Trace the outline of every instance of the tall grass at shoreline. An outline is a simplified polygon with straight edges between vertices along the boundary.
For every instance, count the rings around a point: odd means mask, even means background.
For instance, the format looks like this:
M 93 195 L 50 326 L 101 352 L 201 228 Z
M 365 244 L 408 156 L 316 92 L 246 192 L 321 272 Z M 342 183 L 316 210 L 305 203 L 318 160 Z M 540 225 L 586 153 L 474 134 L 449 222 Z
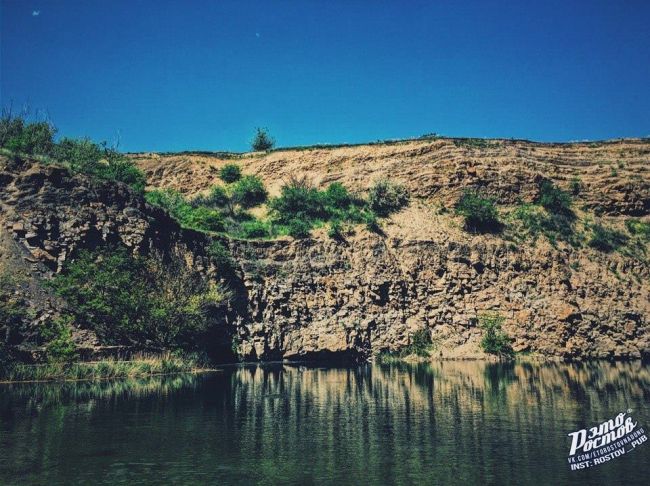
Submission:
M 50 363 L 35 365 L 17 364 L 5 371 L 0 377 L 0 382 L 53 381 L 96 380 L 123 378 L 134 378 L 186 372 L 198 371 L 200 367 L 197 361 L 192 358 L 175 356 L 170 353 L 156 356 L 150 355 L 137 356 L 130 360 L 104 359 L 99 361 L 67 363 Z

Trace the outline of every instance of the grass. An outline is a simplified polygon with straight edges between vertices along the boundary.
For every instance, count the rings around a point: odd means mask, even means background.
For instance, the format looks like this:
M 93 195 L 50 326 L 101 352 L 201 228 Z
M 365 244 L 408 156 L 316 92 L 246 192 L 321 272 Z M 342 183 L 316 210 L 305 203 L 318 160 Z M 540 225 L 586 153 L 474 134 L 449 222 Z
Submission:
M 378 354 L 376 358 L 379 363 L 387 363 L 400 362 L 407 358 L 429 358 L 433 350 L 437 347 L 437 343 L 433 343 L 429 330 L 425 328 L 416 331 L 411 335 L 409 344 L 397 351 L 384 351 Z
M 507 223 L 507 230 L 508 236 L 518 242 L 530 241 L 534 244 L 539 237 L 543 236 L 555 247 L 558 241 L 563 241 L 574 247 L 579 247 L 582 242 L 582 234 L 576 230 L 576 216 L 554 213 L 537 204 L 521 204 L 508 214 Z
M 72 402 L 78 404 L 100 399 L 110 399 L 118 397 L 130 398 L 163 397 L 182 389 L 194 386 L 197 380 L 196 374 L 190 373 L 180 373 L 182 374 L 160 375 L 110 380 L 80 381 L 46 381 L 27 383 L 23 382 L 7 383 L 0 384 L 0 393 L 6 393 L 11 395 L 13 400 L 24 405 L 26 411 L 40 412 L 45 407 L 56 406 Z
M 27 382 L 50 381 L 101 380 L 121 378 L 137 378 L 178 373 L 193 372 L 201 370 L 196 359 L 178 356 L 168 353 L 160 355 L 148 355 L 138 356 L 131 360 L 104 359 L 99 361 L 67 363 L 63 362 L 32 365 L 18 364 L 11 367 L 1 376 L 1 382 Z

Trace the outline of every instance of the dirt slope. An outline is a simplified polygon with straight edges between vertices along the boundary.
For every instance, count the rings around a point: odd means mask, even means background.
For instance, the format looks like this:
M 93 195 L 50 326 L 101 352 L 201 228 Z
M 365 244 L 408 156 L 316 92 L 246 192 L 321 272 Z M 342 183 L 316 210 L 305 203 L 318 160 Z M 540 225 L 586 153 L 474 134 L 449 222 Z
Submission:
M 227 163 L 235 162 L 241 165 L 245 173 L 260 175 L 272 192 L 277 192 L 283 181 L 296 174 L 307 174 L 317 186 L 339 181 L 352 188 L 364 190 L 376 179 L 387 178 L 404 183 L 415 196 L 450 206 L 466 187 L 481 187 L 504 203 L 513 203 L 520 199 L 530 202 L 536 193 L 536 179 L 541 176 L 551 178 L 566 188 L 574 178 L 578 178 L 583 187 L 578 198 L 579 203 L 587 209 L 614 215 L 642 215 L 650 212 L 650 141 L 633 139 L 598 143 L 545 144 L 522 141 L 496 140 L 476 142 L 459 139 L 438 139 L 346 147 L 275 151 L 270 153 L 251 153 L 233 157 L 205 154 L 132 154 L 133 158 L 146 173 L 151 187 L 169 187 L 190 194 L 206 189 L 218 182 L 218 169 Z

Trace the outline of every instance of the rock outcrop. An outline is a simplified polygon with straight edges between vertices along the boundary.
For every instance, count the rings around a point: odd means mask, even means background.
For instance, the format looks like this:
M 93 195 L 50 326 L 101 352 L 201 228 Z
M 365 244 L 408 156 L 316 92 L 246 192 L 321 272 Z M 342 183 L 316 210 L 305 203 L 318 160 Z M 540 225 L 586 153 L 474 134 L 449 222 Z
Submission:
M 626 161 L 624 178 L 598 177 L 586 158 L 592 148 L 507 142 L 480 150 L 453 146 L 449 140 L 302 152 L 290 156 L 283 152 L 240 160 L 244 172 L 260 174 L 271 187 L 276 187 L 287 173 L 279 166 L 284 159 L 294 171 L 301 162 L 319 184 L 340 180 L 360 189 L 382 174 L 406 183 L 415 197 L 411 207 L 385 221 L 383 236 L 359 227 L 343 240 L 330 239 L 322 229 L 306 240 L 242 241 L 224 239 L 239 267 L 227 280 L 234 294 L 228 319 L 234 344 L 243 359 L 269 359 L 324 357 L 366 357 L 383 350 L 396 350 L 408 344 L 415 331 L 429 329 L 437 353 L 445 357 L 480 356 L 478 317 L 486 311 L 499 311 L 506 319 L 504 328 L 513 339 L 514 350 L 564 358 L 640 358 L 650 356 L 650 266 L 647 260 L 544 242 L 515 245 L 497 236 L 467 234 L 447 215 L 434 208 L 449 205 L 464 187 L 482 186 L 505 202 L 534 199 L 537 178 L 551 176 L 562 184 L 579 175 L 583 188 L 579 199 L 581 206 L 615 218 L 619 215 L 647 216 L 650 206 L 647 166 L 650 144 L 629 140 L 613 146 Z M 60 270 L 64 262 L 78 249 L 119 242 L 142 254 L 153 250 L 180 253 L 193 268 L 209 278 L 225 279 L 206 255 L 211 236 L 182 228 L 163 211 L 151 206 L 126 186 L 93 181 L 55 166 L 4 159 L 0 161 L 0 265 L 28 274 L 36 322 L 54 314 L 61 304 L 38 284 Z M 173 186 L 168 176 L 173 163 L 163 157 L 135 156 L 148 171 L 152 185 Z M 201 187 L 191 187 L 187 192 L 205 188 L 214 183 L 221 158 L 194 165 Z M 514 153 L 506 166 L 490 165 L 497 148 Z M 550 154 L 564 154 L 564 162 L 554 166 Z M 448 161 L 443 154 L 456 150 L 466 154 L 467 160 L 454 153 Z M 540 170 L 544 163 L 557 167 L 546 174 Z M 79 339 L 93 340 L 79 331 Z M 547 154 L 537 158 L 530 151 Z

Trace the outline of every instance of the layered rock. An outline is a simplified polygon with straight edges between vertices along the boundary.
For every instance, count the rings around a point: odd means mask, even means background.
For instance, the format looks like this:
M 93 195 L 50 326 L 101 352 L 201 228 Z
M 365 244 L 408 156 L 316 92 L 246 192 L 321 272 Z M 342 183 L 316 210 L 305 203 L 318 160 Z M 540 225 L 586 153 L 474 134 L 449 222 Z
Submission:
M 236 347 L 243 359 L 268 359 L 354 356 L 364 358 L 383 350 L 396 350 L 408 344 L 415 331 L 429 329 L 437 354 L 450 357 L 480 356 L 478 318 L 485 311 L 499 311 L 506 319 L 504 326 L 517 350 L 568 358 L 638 358 L 650 355 L 650 267 L 646 260 L 560 245 L 556 248 L 547 243 L 513 245 L 497 236 L 478 236 L 465 233 L 452 218 L 433 209 L 438 205 L 447 205 L 463 188 L 481 184 L 504 200 L 534 199 L 536 179 L 547 176 L 522 162 L 520 171 L 489 167 L 490 147 L 484 160 L 475 153 L 476 162 L 453 160 L 462 170 L 436 172 L 437 164 L 423 165 L 417 173 L 417 160 L 450 141 L 433 141 L 422 147 L 407 144 L 356 150 L 348 153 L 364 182 L 383 173 L 375 169 L 389 163 L 389 154 L 373 160 L 372 150 L 401 153 L 394 165 L 399 180 L 406 181 L 415 196 L 411 207 L 384 222 L 384 235 L 373 234 L 360 226 L 343 240 L 331 240 L 322 229 L 306 240 L 245 241 L 225 240 L 239 268 L 225 280 L 234 293 L 228 320 Z M 29 286 L 36 319 L 45 319 L 62 305 L 39 284 L 61 269 L 65 261 L 79 249 L 120 243 L 139 253 L 159 251 L 180 253 L 189 265 L 209 278 L 225 279 L 206 255 L 211 236 L 182 228 L 162 210 L 152 207 L 125 185 L 95 182 L 59 167 L 0 159 L 0 265 L 29 274 Z M 588 165 L 582 182 L 601 189 L 600 194 L 583 191 L 581 204 L 612 214 L 648 214 L 648 179 L 644 172 L 624 193 L 617 193 L 618 181 L 602 187 L 589 174 L 593 167 Z M 243 164 L 245 171 L 264 175 L 271 186 L 279 184 L 283 172 L 262 164 L 285 156 L 281 152 L 256 160 L 257 168 Z M 353 178 L 345 160 L 329 173 L 313 172 L 319 183 Z M 630 152 L 628 168 L 638 171 L 648 143 L 626 142 L 622 145 Z M 322 163 L 306 152 L 299 154 L 307 169 Z M 327 152 L 327 168 L 337 156 L 337 149 Z M 79 331 L 78 338 L 92 343 L 92 337 Z M 399 157 L 416 157 L 400 164 Z M 552 145 L 543 150 L 562 152 Z

